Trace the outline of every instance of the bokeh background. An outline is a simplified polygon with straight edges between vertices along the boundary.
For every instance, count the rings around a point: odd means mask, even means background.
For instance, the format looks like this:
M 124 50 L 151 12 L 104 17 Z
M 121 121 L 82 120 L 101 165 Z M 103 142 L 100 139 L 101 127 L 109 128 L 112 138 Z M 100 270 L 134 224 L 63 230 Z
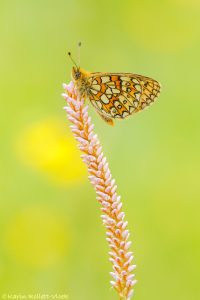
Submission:
M 200 117 L 199 78 L 200 28 L 200 0 L 135 1 L 131 0 L 73 1 L 61 0 L 51 1 L 0 0 L 0 84 L 1 104 L 0 115 L 1 129 L 0 148 L 1 154 L 0 209 L 0 293 L 19 294 L 67 294 L 69 299 L 119 299 L 109 285 L 111 266 L 108 259 L 104 228 L 101 223 L 99 205 L 95 199 L 95 193 L 87 179 L 87 172 L 80 158 L 63 109 L 64 101 L 61 97 L 63 82 L 69 83 L 72 64 L 66 54 L 70 50 L 77 61 L 77 43 L 82 40 L 81 66 L 90 71 L 132 72 L 152 77 L 162 82 L 162 92 L 158 102 L 148 110 L 122 122 L 118 121 L 113 128 L 104 123 L 90 106 L 90 113 L 121 194 L 132 237 L 137 267 L 136 276 L 139 281 L 135 289 L 135 300 L 195 300 L 200 299 L 199 273 L 200 267 Z

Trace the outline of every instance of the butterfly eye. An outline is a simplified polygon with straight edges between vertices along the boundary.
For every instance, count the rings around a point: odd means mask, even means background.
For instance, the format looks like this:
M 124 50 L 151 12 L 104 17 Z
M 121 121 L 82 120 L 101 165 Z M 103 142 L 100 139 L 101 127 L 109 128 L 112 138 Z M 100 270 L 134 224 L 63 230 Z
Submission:
M 75 74 L 75 78 L 76 80 L 80 78 L 81 77 L 81 73 L 77 71 Z

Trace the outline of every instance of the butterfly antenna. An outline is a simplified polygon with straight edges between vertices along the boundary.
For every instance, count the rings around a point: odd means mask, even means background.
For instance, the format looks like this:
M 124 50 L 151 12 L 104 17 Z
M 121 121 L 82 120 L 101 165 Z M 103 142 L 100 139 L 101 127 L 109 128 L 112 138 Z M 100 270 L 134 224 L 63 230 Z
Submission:
M 78 63 L 80 69 L 80 52 L 81 46 L 81 42 L 79 42 L 78 45 Z
M 78 70 L 78 67 L 76 63 L 72 57 L 71 54 L 71 52 L 68 52 L 68 54 L 71 60 L 77 68 Z

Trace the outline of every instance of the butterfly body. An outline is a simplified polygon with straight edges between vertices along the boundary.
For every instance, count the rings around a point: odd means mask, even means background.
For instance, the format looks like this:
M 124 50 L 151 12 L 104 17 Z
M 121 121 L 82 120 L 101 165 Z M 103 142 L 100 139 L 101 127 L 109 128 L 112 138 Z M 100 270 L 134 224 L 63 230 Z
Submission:
M 160 92 L 160 84 L 156 80 L 140 75 L 129 73 L 104 73 L 98 72 L 94 73 L 90 73 L 82 69 L 73 67 L 72 72 L 72 79 L 75 85 L 76 90 L 81 97 L 87 97 L 100 115 L 108 124 L 113 125 L 113 119 L 123 119 L 133 114 L 142 110 L 152 104 L 158 96 Z

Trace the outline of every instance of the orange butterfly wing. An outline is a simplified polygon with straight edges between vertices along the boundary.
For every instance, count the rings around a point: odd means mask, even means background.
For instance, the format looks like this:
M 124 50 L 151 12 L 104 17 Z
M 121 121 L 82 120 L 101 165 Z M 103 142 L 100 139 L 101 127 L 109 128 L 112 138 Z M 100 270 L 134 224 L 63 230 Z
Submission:
M 142 110 L 152 104 L 158 96 L 160 92 L 160 84 L 156 81 L 150 78 L 135 74 L 127 73 L 91 73 L 88 79 L 89 88 L 88 91 L 88 96 L 92 104 L 103 119 L 109 124 L 113 125 L 113 119 L 117 118 L 119 119 L 123 119 L 133 114 Z

